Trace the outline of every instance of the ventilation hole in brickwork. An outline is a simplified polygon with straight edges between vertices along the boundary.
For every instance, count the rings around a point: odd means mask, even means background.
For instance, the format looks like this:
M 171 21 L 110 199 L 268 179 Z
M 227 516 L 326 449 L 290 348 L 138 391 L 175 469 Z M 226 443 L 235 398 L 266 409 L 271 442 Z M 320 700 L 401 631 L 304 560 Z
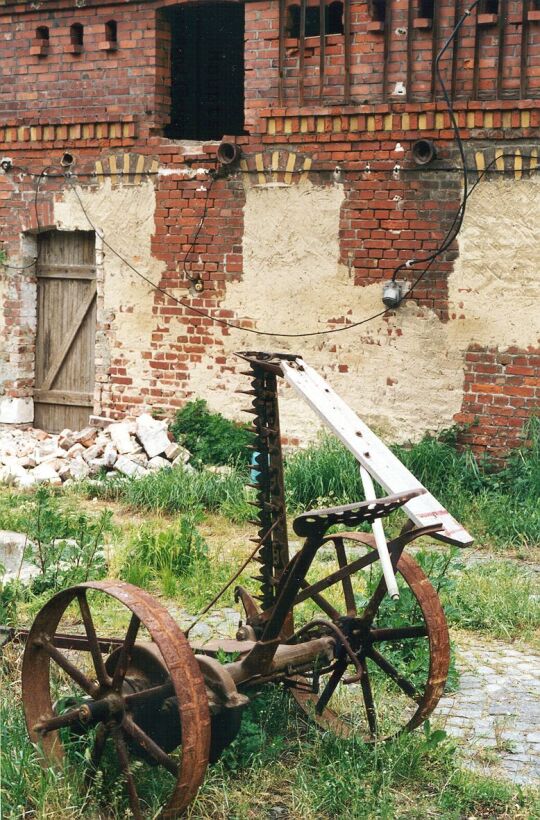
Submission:
M 118 42 L 117 35 L 117 21 L 111 20 L 105 23 L 105 38 L 107 42 L 111 44 L 115 44 Z
M 434 0 L 420 0 L 419 5 L 419 17 L 433 19 L 434 15 Z
M 371 0 L 370 4 L 370 8 L 371 16 L 372 20 L 379 22 L 385 22 L 386 18 L 386 0 Z
M 202 7 L 189 5 L 171 7 L 162 11 L 162 18 L 170 30 L 170 122 L 165 128 L 165 135 L 172 139 L 221 140 L 224 135 L 241 135 L 244 131 L 244 3 L 205 3 Z
M 78 23 L 73 23 L 70 28 L 70 40 L 72 45 L 78 46 L 82 46 L 84 41 L 84 29 L 82 24 Z
M 480 5 L 479 12 L 487 14 L 498 14 L 499 10 L 499 0 L 484 0 Z
M 46 26 L 41 26 L 36 29 L 35 38 L 45 44 L 49 43 L 49 28 Z
M 334 34 L 343 34 L 344 30 L 343 23 L 343 2 L 336 0 L 325 7 L 325 34 L 329 35 Z M 286 37 L 298 39 L 301 35 L 301 9 L 299 4 L 289 5 L 287 10 L 286 33 Z M 305 23 L 305 37 L 320 36 L 320 7 L 311 6 L 306 8 Z

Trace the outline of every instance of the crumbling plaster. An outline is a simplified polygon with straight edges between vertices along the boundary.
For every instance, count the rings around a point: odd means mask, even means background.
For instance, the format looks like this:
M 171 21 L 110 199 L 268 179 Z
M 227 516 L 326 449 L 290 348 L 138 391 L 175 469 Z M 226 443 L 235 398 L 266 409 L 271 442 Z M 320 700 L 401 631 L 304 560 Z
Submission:
M 309 363 L 319 369 L 365 420 L 387 438 L 396 441 L 419 439 L 425 431 L 435 431 L 450 426 L 463 401 L 464 355 L 471 344 L 526 347 L 538 342 L 538 320 L 533 297 L 537 292 L 537 272 L 540 265 L 540 244 L 535 237 L 540 203 L 540 185 L 537 179 L 483 181 L 471 199 L 459 240 L 460 257 L 449 279 L 450 322 L 442 323 L 433 311 L 406 301 L 393 317 L 375 320 L 359 328 L 327 336 L 287 339 L 236 332 L 223 337 L 223 353 L 228 356 L 238 349 L 284 350 L 301 353 Z M 237 316 L 253 318 L 256 328 L 288 333 L 310 332 L 328 328 L 327 319 L 356 321 L 381 311 L 381 288 L 379 284 L 356 288 L 339 261 L 338 233 L 343 191 L 340 185 L 323 188 L 307 183 L 286 188 L 256 187 L 247 190 L 244 218 L 244 276 L 240 282 L 229 285 L 223 307 L 235 310 Z M 245 379 L 232 373 L 218 374 L 210 352 L 189 376 L 192 392 L 207 399 L 211 407 L 229 415 L 238 413 L 242 404 L 233 394 Z M 283 432 L 290 437 L 311 437 L 319 426 L 312 412 L 286 388 L 283 405 Z

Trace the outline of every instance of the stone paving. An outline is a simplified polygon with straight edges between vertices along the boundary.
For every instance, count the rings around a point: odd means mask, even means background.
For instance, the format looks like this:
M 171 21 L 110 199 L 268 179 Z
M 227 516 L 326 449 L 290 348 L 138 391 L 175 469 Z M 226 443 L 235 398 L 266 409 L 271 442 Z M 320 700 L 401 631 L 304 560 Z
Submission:
M 460 634 L 456 646 L 457 663 L 460 674 L 459 691 L 442 699 L 434 715 L 440 717 L 447 733 L 458 739 L 463 753 L 475 769 L 491 776 L 499 776 L 519 784 L 538 786 L 540 782 L 540 654 L 531 649 L 520 649 L 501 641 L 490 641 Z

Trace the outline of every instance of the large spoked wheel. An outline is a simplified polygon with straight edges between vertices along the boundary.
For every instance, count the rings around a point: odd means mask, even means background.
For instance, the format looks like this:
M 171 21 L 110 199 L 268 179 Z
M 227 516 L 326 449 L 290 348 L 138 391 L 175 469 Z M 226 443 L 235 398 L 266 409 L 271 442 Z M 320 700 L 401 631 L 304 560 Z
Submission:
M 450 648 L 447 624 L 437 593 L 416 561 L 403 553 L 396 567 L 400 599 L 397 603 L 389 599 L 378 559 L 365 569 L 340 580 L 326 588 L 323 596 L 316 594 L 302 604 L 304 611 L 295 609 L 295 624 L 312 619 L 321 619 L 312 629 L 325 631 L 322 618 L 334 624 L 346 638 L 349 652 L 338 643 L 337 657 L 328 667 L 298 680 L 298 688 L 292 690 L 298 705 L 319 725 L 341 736 L 362 735 L 366 740 L 387 739 L 403 731 L 414 729 L 427 719 L 436 706 L 443 692 L 450 664 Z M 370 534 L 351 532 L 327 536 L 322 543 L 331 550 L 330 560 L 336 560 L 336 572 L 374 548 L 374 540 Z M 321 580 L 319 572 L 315 580 L 307 579 L 308 584 Z M 329 626 L 326 633 L 334 634 Z
M 145 778 L 158 778 L 164 805 L 160 818 L 176 818 L 194 797 L 203 779 L 208 761 L 210 738 L 210 721 L 207 695 L 203 677 L 185 636 L 163 606 L 145 592 L 132 585 L 116 581 L 83 583 L 55 595 L 39 613 L 30 631 L 24 655 L 22 678 L 24 711 L 31 741 L 41 744 L 47 763 L 60 762 L 64 756 L 64 747 L 59 733 L 65 726 L 82 741 L 87 738 L 90 749 L 90 776 L 99 768 L 124 784 L 133 817 L 142 819 L 151 808 L 144 792 Z M 110 638 L 111 633 L 122 637 Z

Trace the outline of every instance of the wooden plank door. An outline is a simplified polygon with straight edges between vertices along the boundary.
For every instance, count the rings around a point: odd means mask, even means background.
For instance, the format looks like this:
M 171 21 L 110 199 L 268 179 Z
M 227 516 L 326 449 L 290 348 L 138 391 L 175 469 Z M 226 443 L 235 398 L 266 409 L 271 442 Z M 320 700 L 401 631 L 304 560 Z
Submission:
M 37 323 L 34 404 L 34 426 L 55 433 L 67 427 L 77 431 L 87 425 L 92 410 L 95 373 L 96 298 L 95 232 L 68 232 L 52 230 L 38 236 L 39 250 L 37 268 Z

